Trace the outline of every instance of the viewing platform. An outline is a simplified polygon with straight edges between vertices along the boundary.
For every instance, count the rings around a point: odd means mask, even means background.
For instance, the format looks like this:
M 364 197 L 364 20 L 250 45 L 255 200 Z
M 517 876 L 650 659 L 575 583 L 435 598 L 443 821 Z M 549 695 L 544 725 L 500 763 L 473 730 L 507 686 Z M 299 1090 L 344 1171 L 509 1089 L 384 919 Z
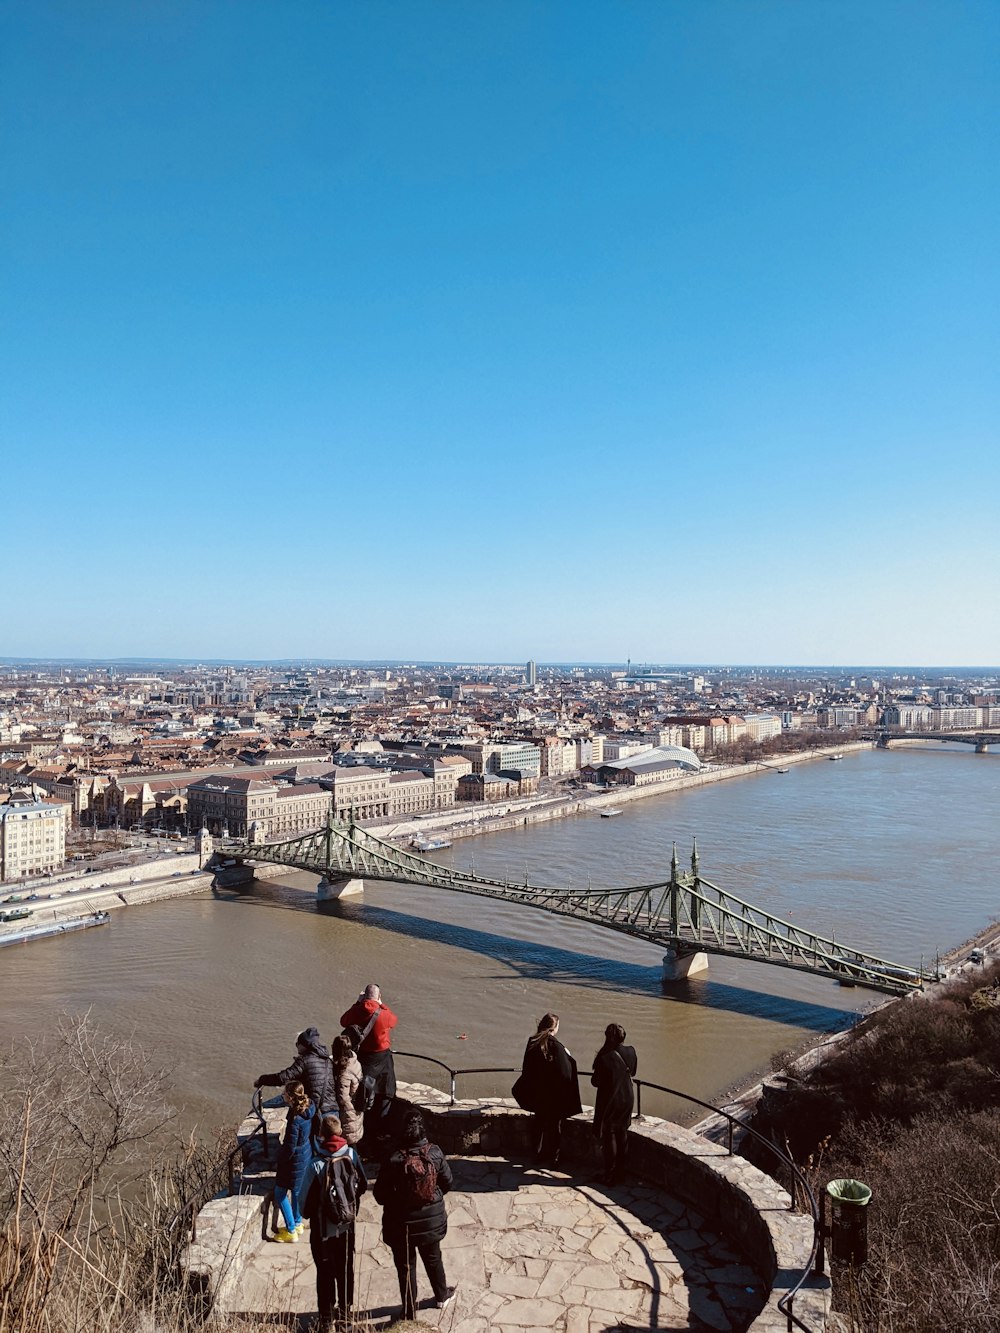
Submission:
M 814 1229 L 812 1216 L 791 1211 L 788 1192 L 741 1157 L 672 1122 L 641 1115 L 631 1124 L 627 1175 L 622 1185 L 599 1184 L 600 1162 L 589 1109 L 564 1124 L 562 1164 L 556 1169 L 535 1164 L 529 1151 L 531 1117 L 508 1099 L 455 1100 L 422 1084 L 400 1084 L 399 1099 L 424 1112 L 429 1137 L 448 1152 L 455 1180 L 446 1201 L 450 1228 L 442 1246 L 448 1281 L 458 1287 L 456 1301 L 443 1313 L 434 1308 L 424 1270 L 420 1269 L 417 1320 L 442 1331 L 555 1330 L 559 1333 L 608 1333 L 611 1329 L 780 1333 L 792 1327 L 822 1333 L 830 1303 L 826 1279 L 812 1276 Z M 304 1331 L 316 1312 L 315 1277 L 308 1240 L 283 1245 L 267 1238 L 273 1233 L 273 1158 L 286 1116 L 277 1099 L 261 1111 L 267 1130 L 267 1152 L 261 1120 L 252 1115 L 239 1127 L 244 1163 L 238 1194 L 213 1200 L 201 1212 L 185 1264 L 190 1282 L 222 1314 L 283 1317 Z M 391 1254 L 381 1240 L 381 1212 L 369 1191 L 362 1200 L 357 1228 L 355 1315 L 363 1327 L 386 1327 L 399 1317 L 399 1292 Z M 794 1298 L 794 1324 L 777 1303 L 804 1279 Z

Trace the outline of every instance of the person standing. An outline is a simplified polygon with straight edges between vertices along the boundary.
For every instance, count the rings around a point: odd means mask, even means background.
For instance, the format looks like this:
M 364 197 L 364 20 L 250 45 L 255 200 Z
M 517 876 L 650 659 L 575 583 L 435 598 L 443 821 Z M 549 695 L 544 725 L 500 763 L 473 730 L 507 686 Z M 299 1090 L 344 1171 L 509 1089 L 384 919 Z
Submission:
M 374 1188 L 374 1199 L 383 1206 L 383 1239 L 392 1252 L 399 1281 L 403 1319 L 415 1320 L 416 1300 L 416 1257 L 419 1252 L 432 1287 L 436 1308 L 441 1311 L 449 1306 L 455 1295 L 456 1287 L 447 1285 L 440 1245 L 447 1231 L 447 1216 L 443 1195 L 451 1189 L 453 1180 L 450 1166 L 440 1146 L 428 1142 L 422 1115 L 415 1111 L 408 1113 L 402 1128 L 401 1145 L 381 1166 Z
M 604 1183 L 611 1184 L 620 1179 L 626 1151 L 628 1130 L 634 1105 L 633 1079 L 637 1070 L 637 1056 L 633 1047 L 624 1045 L 626 1033 L 621 1024 L 611 1023 L 606 1027 L 604 1044 L 594 1057 L 591 1083 L 597 1090 L 594 1120 L 594 1129 L 602 1148 L 604 1168 Z
M 301 1082 L 293 1080 L 286 1084 L 283 1095 L 288 1108 L 285 1130 L 277 1155 L 274 1189 L 274 1200 L 284 1220 L 284 1226 L 276 1230 L 274 1239 L 279 1242 L 294 1242 L 300 1239 L 303 1229 L 303 1220 L 299 1207 L 300 1187 L 311 1157 L 310 1138 L 314 1108 Z
M 567 1048 L 558 1040 L 559 1016 L 549 1011 L 539 1021 L 536 1032 L 528 1041 L 523 1058 L 521 1075 L 511 1092 L 522 1108 L 535 1113 L 536 1155 L 539 1161 L 556 1165 L 560 1159 L 562 1121 L 582 1110 L 576 1064 Z
M 262 1074 L 254 1082 L 254 1088 L 283 1085 L 291 1081 L 300 1081 L 315 1109 L 318 1129 L 319 1115 L 337 1110 L 330 1053 L 326 1045 L 321 1042 L 318 1028 L 311 1026 L 299 1033 L 296 1039 L 296 1057 L 287 1068 L 272 1074 Z
M 358 1154 L 344 1139 L 340 1122 L 336 1116 L 326 1115 L 322 1119 L 318 1136 L 314 1141 L 314 1151 L 300 1190 L 300 1211 L 310 1222 L 310 1247 L 316 1270 L 318 1318 L 322 1333 L 327 1333 L 338 1323 L 348 1326 L 354 1303 L 355 1252 L 355 1224 L 358 1202 L 366 1190 L 368 1182 Z
M 364 1114 L 357 1106 L 359 1094 L 364 1077 L 361 1065 L 348 1038 L 342 1034 L 334 1038 L 331 1044 L 335 1091 L 343 1137 L 352 1148 L 361 1141 L 364 1130 Z
M 368 1135 L 365 1142 L 376 1149 L 378 1140 L 385 1140 L 387 1136 L 387 1118 L 391 1112 L 396 1086 L 390 1032 L 397 1024 L 397 1017 L 383 1001 L 380 986 L 370 982 L 353 1005 L 340 1018 L 343 1029 L 356 1029 L 360 1042 L 358 1054 L 363 1075 L 372 1075 L 375 1081 L 375 1098 L 367 1117 Z

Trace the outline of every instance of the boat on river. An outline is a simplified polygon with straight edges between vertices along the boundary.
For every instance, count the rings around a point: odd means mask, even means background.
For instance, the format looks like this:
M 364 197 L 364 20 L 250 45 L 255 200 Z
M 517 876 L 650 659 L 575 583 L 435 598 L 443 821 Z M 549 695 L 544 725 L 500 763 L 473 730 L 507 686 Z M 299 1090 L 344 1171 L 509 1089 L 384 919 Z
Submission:
M 617 808 L 611 808 L 613 809 L 603 810 L 599 813 L 601 818 L 611 818 L 622 815 L 623 811 Z
M 98 911 L 86 916 L 43 924 L 30 925 L 8 933 L 0 934 L 0 946 L 64 934 L 106 924 L 110 921 L 110 911 Z
M 827 758 L 832 762 L 839 761 L 843 759 L 843 755 L 839 753 L 827 756 Z
M 451 841 L 445 838 L 433 838 L 415 837 L 411 839 L 410 845 L 411 849 L 422 853 L 451 847 Z

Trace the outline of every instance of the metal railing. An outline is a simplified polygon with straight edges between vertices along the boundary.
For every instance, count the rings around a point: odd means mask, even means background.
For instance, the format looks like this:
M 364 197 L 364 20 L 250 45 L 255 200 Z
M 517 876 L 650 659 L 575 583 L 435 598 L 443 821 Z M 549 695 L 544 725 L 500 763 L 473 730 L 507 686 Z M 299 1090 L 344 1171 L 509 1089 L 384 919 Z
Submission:
M 235 1186 L 236 1178 L 235 1165 L 237 1157 L 242 1155 L 247 1144 L 260 1137 L 264 1154 L 268 1155 L 270 1150 L 268 1126 L 263 1111 L 262 1089 L 255 1087 L 251 1100 L 251 1112 L 256 1116 L 258 1123 L 254 1131 L 234 1147 L 227 1156 L 228 1182 L 228 1192 L 231 1197 L 236 1191 Z
M 813 1239 L 807 1264 L 794 1284 L 777 1302 L 778 1308 L 787 1320 L 789 1333 L 796 1327 L 804 1333 L 817 1333 L 796 1316 L 793 1309 L 795 1298 L 811 1275 L 821 1276 L 824 1272 L 824 1254 L 822 1244 L 820 1209 L 808 1179 L 791 1157 L 765 1136 L 727 1111 L 684 1091 L 634 1077 L 632 1081 L 636 1094 L 634 1119 L 642 1115 L 642 1089 L 647 1088 L 689 1102 L 724 1118 L 727 1123 L 727 1155 L 734 1156 L 734 1135 L 737 1128 L 767 1149 L 787 1171 L 791 1186 L 789 1190 L 789 1211 L 796 1211 L 798 1190 L 813 1220 Z M 516 1068 L 483 1068 L 455 1069 L 441 1060 L 418 1053 L 398 1051 L 396 1057 L 419 1060 L 435 1065 L 449 1075 L 451 1105 L 456 1103 L 458 1079 L 464 1076 L 495 1074 L 518 1075 L 521 1071 Z M 578 1078 L 589 1078 L 592 1071 L 579 1070 Z

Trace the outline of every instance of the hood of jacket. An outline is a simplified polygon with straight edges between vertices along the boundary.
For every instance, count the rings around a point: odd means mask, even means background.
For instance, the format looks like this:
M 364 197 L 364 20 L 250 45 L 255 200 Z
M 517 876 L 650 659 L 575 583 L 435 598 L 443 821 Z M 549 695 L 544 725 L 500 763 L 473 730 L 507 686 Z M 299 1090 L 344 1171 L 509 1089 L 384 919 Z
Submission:
M 316 1054 L 323 1058 L 329 1058 L 329 1048 L 321 1041 L 319 1030 L 314 1027 L 309 1027 L 301 1032 L 296 1039 L 296 1045 L 304 1049 L 306 1053 Z
M 340 1155 L 349 1150 L 349 1146 L 344 1138 L 340 1136 L 325 1139 L 313 1138 L 312 1145 L 315 1158 L 328 1159 Z

